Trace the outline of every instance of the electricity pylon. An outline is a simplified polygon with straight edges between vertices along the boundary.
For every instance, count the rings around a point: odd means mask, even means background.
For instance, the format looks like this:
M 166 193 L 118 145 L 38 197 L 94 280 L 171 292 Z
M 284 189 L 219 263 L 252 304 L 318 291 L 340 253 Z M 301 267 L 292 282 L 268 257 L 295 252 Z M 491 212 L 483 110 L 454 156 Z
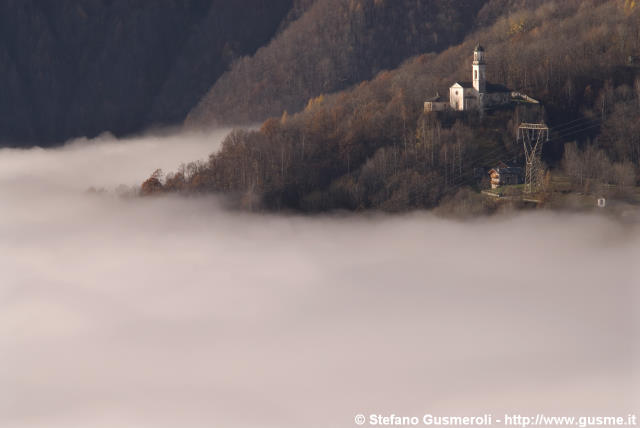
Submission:
M 549 140 L 549 129 L 547 125 L 543 123 L 521 123 L 518 129 L 518 141 L 522 140 L 525 154 L 525 165 L 526 169 L 525 174 L 524 193 L 534 193 L 539 189 L 541 182 L 541 160 L 542 148 L 545 142 Z

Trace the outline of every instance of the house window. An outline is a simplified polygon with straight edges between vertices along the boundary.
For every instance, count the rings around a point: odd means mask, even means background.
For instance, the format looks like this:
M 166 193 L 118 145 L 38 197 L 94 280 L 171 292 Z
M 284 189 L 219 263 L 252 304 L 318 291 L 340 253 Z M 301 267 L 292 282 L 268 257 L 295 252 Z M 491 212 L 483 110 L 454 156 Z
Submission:
M 455 94 L 456 95 L 458 95 L 458 91 L 456 89 Z

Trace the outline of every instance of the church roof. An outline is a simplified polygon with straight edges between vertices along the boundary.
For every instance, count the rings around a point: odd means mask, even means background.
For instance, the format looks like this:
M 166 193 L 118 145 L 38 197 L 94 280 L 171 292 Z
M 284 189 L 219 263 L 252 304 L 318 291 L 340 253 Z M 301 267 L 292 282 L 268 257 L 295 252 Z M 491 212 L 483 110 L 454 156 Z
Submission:
M 466 89 L 473 88 L 473 83 L 468 81 L 460 81 L 455 83 L 451 86 L 455 86 L 456 84 L 461 86 L 461 87 Z
M 482 46 L 478 43 L 475 48 L 475 51 L 482 52 L 486 51 L 485 50 L 483 46 Z
M 511 90 L 505 86 L 501 84 L 495 84 L 487 82 L 486 85 L 486 91 L 492 93 L 496 93 L 511 92 Z
M 505 86 L 500 84 L 495 84 L 486 82 L 485 87 L 486 85 L 486 93 L 500 93 L 511 92 L 511 90 Z M 473 82 L 465 81 L 460 81 L 455 83 L 451 86 L 459 85 L 463 88 L 470 89 L 474 87 Z

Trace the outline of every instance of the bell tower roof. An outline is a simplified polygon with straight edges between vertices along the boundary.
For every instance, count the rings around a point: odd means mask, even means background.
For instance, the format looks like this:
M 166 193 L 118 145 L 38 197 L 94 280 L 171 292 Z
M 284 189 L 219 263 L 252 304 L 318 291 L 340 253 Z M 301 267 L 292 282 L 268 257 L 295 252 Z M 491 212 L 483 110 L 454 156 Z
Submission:
M 485 55 L 484 48 L 478 43 L 474 50 L 473 59 L 473 86 L 478 93 L 486 93 L 486 79 L 485 75 L 486 69 Z

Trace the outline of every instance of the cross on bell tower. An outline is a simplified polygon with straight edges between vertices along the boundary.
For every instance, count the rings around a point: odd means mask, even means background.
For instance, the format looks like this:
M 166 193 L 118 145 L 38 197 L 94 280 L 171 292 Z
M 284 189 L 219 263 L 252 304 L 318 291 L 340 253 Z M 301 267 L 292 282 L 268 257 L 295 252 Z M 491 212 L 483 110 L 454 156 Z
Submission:
M 479 43 L 475 48 L 474 52 L 473 71 L 473 87 L 480 93 L 486 93 L 486 79 L 485 70 L 486 72 L 485 53 L 484 49 Z

